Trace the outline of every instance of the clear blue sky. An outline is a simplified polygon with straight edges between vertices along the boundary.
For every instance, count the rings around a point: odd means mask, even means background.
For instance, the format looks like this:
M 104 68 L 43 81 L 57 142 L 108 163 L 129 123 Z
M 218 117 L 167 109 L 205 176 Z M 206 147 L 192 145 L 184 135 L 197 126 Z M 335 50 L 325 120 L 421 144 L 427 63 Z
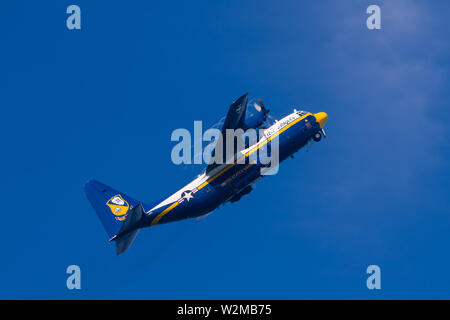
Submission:
M 449 298 L 450 233 L 449 50 L 449 1 L 260 1 L 53 1 L 5 1 L 0 10 L 1 49 L 0 69 L 1 143 L 2 249 L 0 269 L 0 298 L 147 298 L 152 299 L 243 298 L 267 299 L 334 298 Z M 237 203 L 225 205 L 201 222 L 189 221 L 142 230 L 128 253 L 117 258 L 106 234 L 84 194 L 82 185 L 92 177 L 146 202 L 174 192 L 195 176 L 197 168 L 177 166 L 170 161 L 170 133 L 177 128 L 193 128 L 194 119 L 212 125 L 225 114 L 230 103 L 245 92 L 262 97 L 274 116 L 281 117 L 295 108 L 328 112 L 327 140 L 283 163 L 277 176 L 262 179 L 254 191 Z M 77 263 L 82 270 L 82 290 L 77 292 L 66 290 L 66 266 Z M 379 4 L 382 11 L 382 30 L 370 31 L 365 27 L 366 9 L 369 4 Z M 82 30 L 69 32 L 66 27 L 66 6 L 78 3 L 82 12 Z M 372 264 L 381 266 L 381 290 L 376 292 L 366 289 L 366 267 Z

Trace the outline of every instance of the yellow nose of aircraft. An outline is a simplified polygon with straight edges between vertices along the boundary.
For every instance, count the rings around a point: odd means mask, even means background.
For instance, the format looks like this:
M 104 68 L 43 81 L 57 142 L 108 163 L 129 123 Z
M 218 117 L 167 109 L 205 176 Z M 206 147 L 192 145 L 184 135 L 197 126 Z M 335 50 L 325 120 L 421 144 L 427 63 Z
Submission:
M 318 112 L 320 113 L 315 113 L 314 116 L 315 117 L 317 122 L 319 123 L 321 128 L 323 128 L 328 118 L 328 115 L 324 112 Z

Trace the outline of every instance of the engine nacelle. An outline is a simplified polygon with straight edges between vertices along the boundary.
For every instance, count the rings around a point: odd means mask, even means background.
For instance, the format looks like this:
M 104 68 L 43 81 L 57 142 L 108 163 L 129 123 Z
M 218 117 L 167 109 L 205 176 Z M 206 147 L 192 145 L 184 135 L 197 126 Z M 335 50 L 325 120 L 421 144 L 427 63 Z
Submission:
M 247 105 L 247 107 L 245 117 L 243 123 L 243 129 L 246 130 L 250 128 L 254 128 L 253 129 L 261 127 L 267 119 L 267 111 L 261 103 L 256 99 L 252 99 Z
M 243 196 L 249 193 L 253 190 L 252 186 L 249 185 L 247 186 L 237 194 L 232 197 L 229 201 L 230 201 L 230 203 L 236 202 L 240 200 L 242 196 Z

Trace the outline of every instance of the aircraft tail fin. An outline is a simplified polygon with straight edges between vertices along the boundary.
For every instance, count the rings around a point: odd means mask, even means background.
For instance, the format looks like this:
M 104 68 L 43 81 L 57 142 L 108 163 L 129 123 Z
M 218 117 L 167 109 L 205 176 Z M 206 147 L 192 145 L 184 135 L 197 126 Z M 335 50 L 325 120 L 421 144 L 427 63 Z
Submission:
M 99 218 L 111 241 L 116 241 L 116 250 L 117 254 L 123 253 L 130 246 L 138 231 L 138 223 L 144 214 L 144 210 L 140 202 L 96 180 L 89 180 L 85 186 L 85 192 L 90 202 Z

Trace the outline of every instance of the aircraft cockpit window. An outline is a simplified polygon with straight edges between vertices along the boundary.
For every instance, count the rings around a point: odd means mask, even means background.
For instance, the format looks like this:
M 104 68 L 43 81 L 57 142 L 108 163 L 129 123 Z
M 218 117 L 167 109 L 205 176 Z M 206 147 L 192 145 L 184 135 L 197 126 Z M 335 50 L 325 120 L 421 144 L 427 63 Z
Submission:
M 299 112 L 297 109 L 297 115 L 298 113 L 301 117 L 302 116 L 306 114 L 308 113 L 305 111 L 300 110 Z

